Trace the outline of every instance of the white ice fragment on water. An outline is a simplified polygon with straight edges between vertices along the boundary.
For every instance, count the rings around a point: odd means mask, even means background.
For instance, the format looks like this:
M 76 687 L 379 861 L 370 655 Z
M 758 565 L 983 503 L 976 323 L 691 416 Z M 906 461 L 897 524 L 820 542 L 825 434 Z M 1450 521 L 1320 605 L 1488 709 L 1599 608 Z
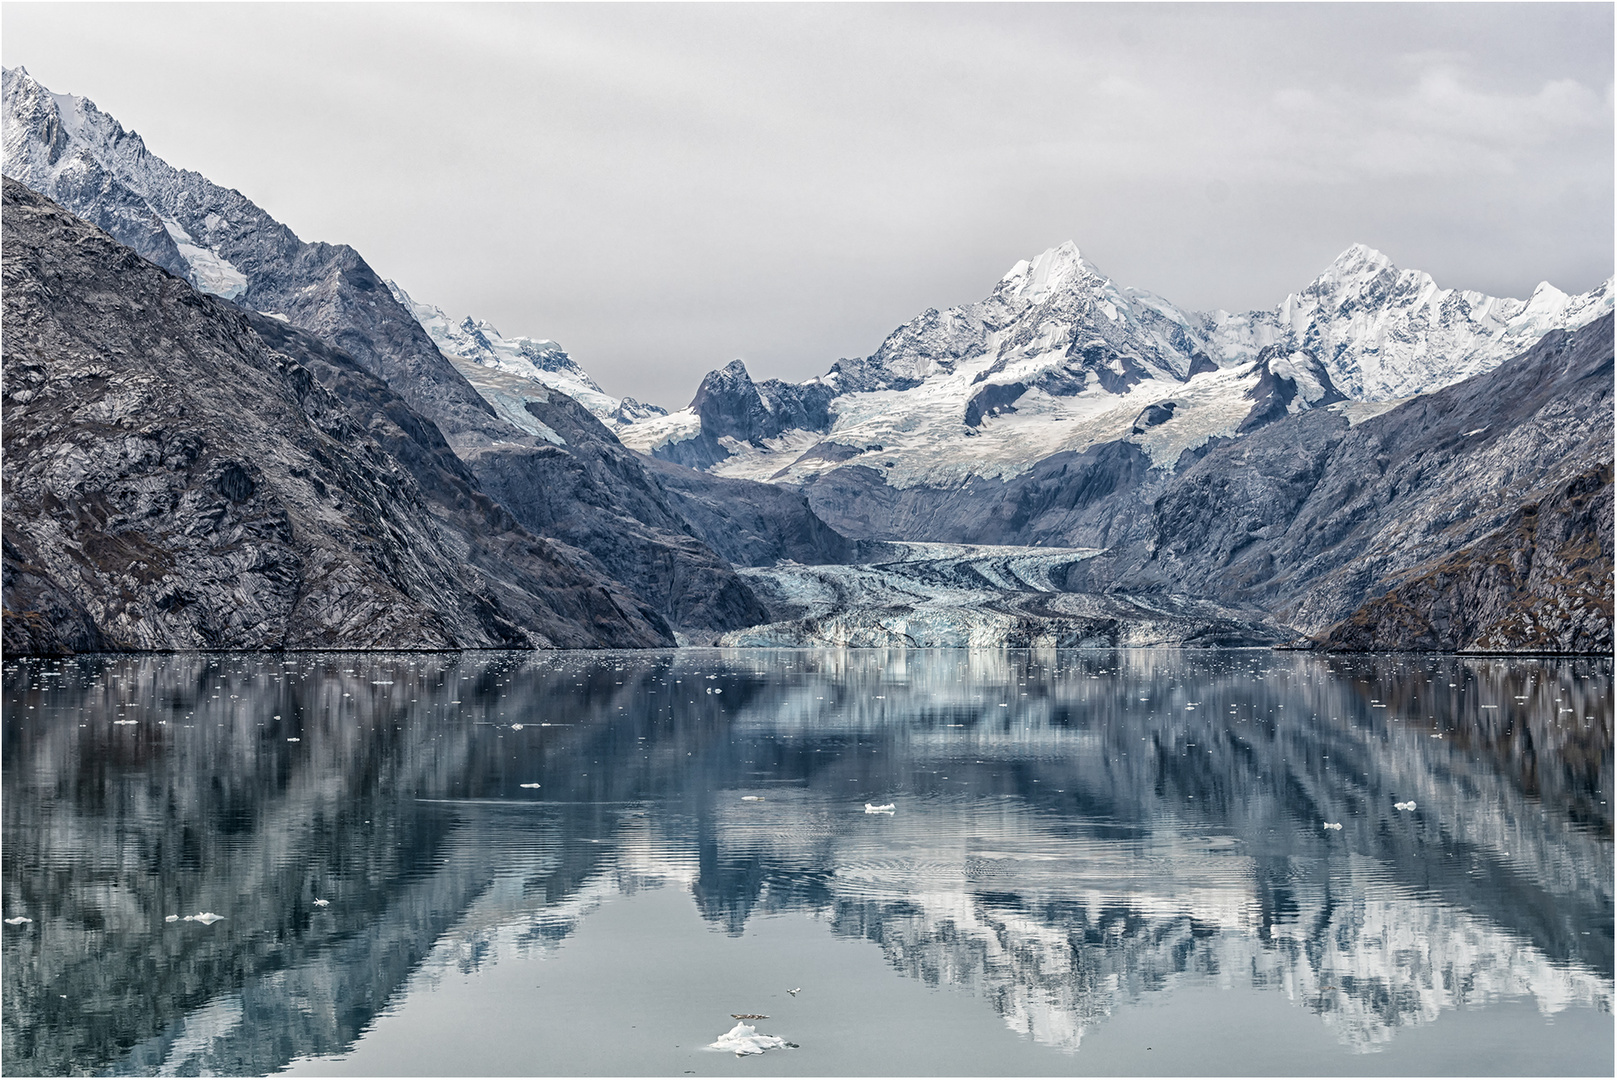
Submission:
M 297 737 L 290 737 L 285 741 L 294 743 L 302 741 Z
M 1416 807 L 1416 802 L 1412 800 L 1394 803 L 1394 809 L 1402 811 L 1413 811 Z
M 171 923 L 179 921 L 180 916 L 176 914 L 165 916 L 164 923 Z
M 523 730 L 524 726 L 522 723 L 515 723 L 510 726 L 513 731 L 518 731 Z
M 759 1034 L 753 1025 L 739 1021 L 731 1030 L 722 1035 L 710 1045 L 711 1049 L 730 1051 L 739 1056 L 762 1053 L 766 1050 L 785 1047 L 789 1044 L 781 1037 L 770 1035 Z
M 798 987 L 799 988 L 788 989 L 787 993 L 792 996 L 796 996 L 800 992 L 802 988 Z
M 867 802 L 864 807 L 865 814 L 894 814 L 896 810 L 895 804 L 891 803 L 876 805 Z
M 523 783 L 518 786 L 525 789 L 537 789 L 541 787 L 541 783 Z
M 34 920 L 25 916 L 16 916 L 3 920 L 6 924 L 16 926 L 30 923 Z
M 325 899 L 315 898 L 312 903 L 318 907 L 325 907 L 330 905 L 330 901 Z
M 748 801 L 755 802 L 764 801 L 763 797 L 752 795 L 747 796 L 742 796 L 742 801 Z
M 112 722 L 116 725 L 134 725 L 138 723 L 138 721 L 131 719 L 119 719 Z
M 215 922 L 222 921 L 224 917 L 212 912 L 202 912 L 195 915 L 189 915 L 184 917 L 184 921 L 189 921 L 198 922 L 206 925 L 210 925 Z
M 1333 830 L 1340 831 L 1344 826 L 1340 823 L 1323 822 L 1323 828 L 1327 830 Z

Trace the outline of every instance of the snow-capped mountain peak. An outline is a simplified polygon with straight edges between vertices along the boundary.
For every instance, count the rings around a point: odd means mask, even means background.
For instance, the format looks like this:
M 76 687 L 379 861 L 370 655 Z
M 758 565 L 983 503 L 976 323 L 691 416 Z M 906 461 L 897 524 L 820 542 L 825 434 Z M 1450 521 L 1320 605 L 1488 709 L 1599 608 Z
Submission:
M 1006 298 L 1038 303 L 1052 293 L 1078 285 L 1109 284 L 1109 280 L 1084 259 L 1076 244 L 1069 240 L 1056 247 L 1048 249 L 1033 259 L 1019 261 L 1004 275 L 996 292 Z

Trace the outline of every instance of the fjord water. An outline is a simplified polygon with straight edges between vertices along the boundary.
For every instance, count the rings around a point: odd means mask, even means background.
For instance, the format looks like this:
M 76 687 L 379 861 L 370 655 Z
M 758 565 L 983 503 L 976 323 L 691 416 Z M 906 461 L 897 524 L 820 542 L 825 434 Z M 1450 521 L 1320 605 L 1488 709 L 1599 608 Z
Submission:
M 1611 1074 L 1613 1063 L 1612 663 L 1606 661 L 1223 652 L 683 651 L 663 653 L 268 654 L 90 657 L 5 664 L 3 907 L 4 965 L 3 1062 L 7 1074 L 302 1073 L 395 1074 Z M 793 1046 L 745 1058 L 705 1048 L 747 1013 Z

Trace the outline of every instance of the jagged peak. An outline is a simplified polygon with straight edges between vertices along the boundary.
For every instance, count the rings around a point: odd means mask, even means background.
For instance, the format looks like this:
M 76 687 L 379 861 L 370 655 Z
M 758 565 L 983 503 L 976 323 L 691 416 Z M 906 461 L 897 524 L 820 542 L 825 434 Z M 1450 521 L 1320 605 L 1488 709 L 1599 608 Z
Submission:
M 1105 275 L 1085 259 L 1076 243 L 1070 240 L 1048 249 L 1031 259 L 1018 261 L 1001 279 L 1001 289 L 1020 294 L 1038 294 L 1064 283 L 1090 277 L 1105 280 Z
M 1396 273 L 1398 269 L 1384 253 L 1366 244 L 1355 242 L 1337 256 L 1317 280 L 1347 280 L 1374 277 L 1387 270 L 1391 270 Z

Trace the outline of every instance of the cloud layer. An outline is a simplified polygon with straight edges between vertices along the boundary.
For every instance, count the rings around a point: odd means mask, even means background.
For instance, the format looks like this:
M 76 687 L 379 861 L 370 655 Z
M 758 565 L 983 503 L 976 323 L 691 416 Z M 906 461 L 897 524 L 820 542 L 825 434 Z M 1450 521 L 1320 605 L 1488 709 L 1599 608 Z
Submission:
M 1580 291 L 1611 275 L 1613 185 L 1612 8 L 1602 5 L 1196 5 L 715 5 L 268 5 L 8 5 L 3 62 L 24 65 L 55 91 L 85 94 L 143 135 L 154 152 L 244 192 L 307 239 L 352 243 L 384 274 L 450 312 L 490 318 L 503 332 L 556 338 L 611 392 L 682 405 L 704 372 L 740 355 L 759 376 L 808 377 L 841 356 L 870 353 L 888 331 L 923 308 L 978 300 L 1012 262 L 1070 238 L 1115 278 L 1198 308 L 1268 306 L 1306 282 L 1349 242 L 1364 241 L 1450 285 L 1524 297 L 1541 278 Z

